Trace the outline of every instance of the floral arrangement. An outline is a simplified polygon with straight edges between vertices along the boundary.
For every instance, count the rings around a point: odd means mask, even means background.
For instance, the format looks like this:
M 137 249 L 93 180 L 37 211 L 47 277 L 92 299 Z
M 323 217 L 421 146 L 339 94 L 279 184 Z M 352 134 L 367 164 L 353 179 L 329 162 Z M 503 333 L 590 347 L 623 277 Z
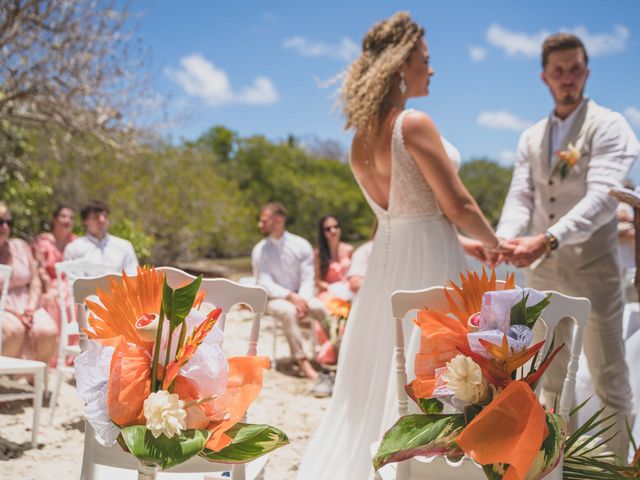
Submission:
M 323 301 L 327 314 L 324 319 L 316 324 L 316 334 L 320 349 L 315 359 L 321 364 L 332 365 L 337 363 L 338 353 L 352 304 L 353 293 L 349 290 L 347 283 L 337 282 L 331 285 L 330 290 L 320 297 Z
M 145 465 L 154 465 L 161 469 L 172 467 L 198 455 L 212 461 L 224 463 L 242 463 L 250 461 L 288 443 L 287 435 L 272 426 L 241 423 L 245 413 L 262 388 L 262 370 L 269 367 L 268 358 L 252 356 L 226 358 L 222 350 L 223 333 L 217 325 L 221 312 L 220 308 L 206 312 L 203 302 L 204 292 L 198 293 L 201 277 L 181 288 L 173 289 L 168 285 L 162 273 L 147 267 L 138 269 L 137 277 L 129 277 L 123 273 L 121 282 L 112 279 L 109 292 L 97 291 L 100 303 L 85 301 L 89 311 L 88 348 L 76 358 L 75 365 L 78 392 L 86 403 L 85 416 L 94 429 L 97 441 L 106 446 L 114 446 L 116 442 Z
M 557 160 L 554 166 L 552 174 L 559 173 L 562 180 L 564 180 L 570 171 L 582 157 L 580 150 L 572 143 L 568 143 L 567 150 L 561 151 L 557 151 L 556 154 Z
M 376 470 L 386 464 L 414 457 L 440 455 L 457 461 L 466 455 L 480 464 L 488 479 L 533 480 L 541 478 L 553 469 L 562 455 L 567 431 L 566 421 L 559 415 L 544 410 L 534 392 L 537 382 L 561 347 L 547 349 L 540 362 L 536 361 L 542 353 L 543 342 L 533 344 L 532 328 L 550 301 L 550 297 L 531 289 L 516 288 L 513 275 L 507 277 L 503 290 L 497 290 L 495 271 L 488 277 L 484 269 L 481 276 L 474 272 L 461 276 L 461 287 L 451 282 L 451 291 L 445 290 L 450 312 L 441 312 L 426 309 L 419 311 L 415 322 L 421 331 L 420 349 L 415 360 L 416 379 L 406 386 L 407 392 L 423 413 L 401 417 L 385 434 L 373 461 Z M 523 368 L 529 360 L 532 365 L 527 369 Z

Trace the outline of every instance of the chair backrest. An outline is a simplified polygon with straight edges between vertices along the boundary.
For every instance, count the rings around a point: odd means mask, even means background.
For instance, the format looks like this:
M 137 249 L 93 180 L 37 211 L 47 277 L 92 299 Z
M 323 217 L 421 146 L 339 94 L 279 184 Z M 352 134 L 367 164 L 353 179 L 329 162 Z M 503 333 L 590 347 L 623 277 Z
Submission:
M 220 319 L 220 326 L 224 331 L 227 313 L 236 305 L 246 305 L 253 311 L 254 317 L 249 339 L 248 356 L 256 356 L 257 345 L 260 329 L 261 316 L 265 311 L 268 297 L 265 288 L 258 286 L 243 285 L 224 278 L 203 278 L 200 289 L 205 291 L 205 301 L 209 302 L 222 309 L 223 314 Z M 196 277 L 176 268 L 170 267 L 158 267 L 157 270 L 164 272 L 168 284 L 173 288 L 177 288 L 194 280 Z
M 223 309 L 222 323 L 230 308 L 238 304 L 247 305 L 254 312 L 254 319 L 249 340 L 248 355 L 255 355 L 260 327 L 260 319 L 266 308 L 267 292 L 263 287 L 246 286 L 224 279 L 202 279 L 201 290 L 205 291 L 205 301 Z M 133 456 L 125 454 L 118 446 L 107 448 L 96 442 L 93 428 L 85 421 L 85 451 L 82 470 L 82 480 L 92 480 L 93 465 L 97 464 L 130 469 L 135 469 L 137 464 Z M 88 296 L 95 295 L 97 289 L 108 291 L 111 279 L 121 280 L 121 275 L 108 274 L 99 277 L 89 278 L 77 278 L 73 285 L 73 296 L 78 308 L 78 322 L 82 328 L 87 328 L 86 315 L 84 301 Z M 195 457 L 171 470 L 171 472 L 212 472 L 232 469 L 230 465 L 212 463 L 199 457 Z M 193 280 L 194 276 L 173 267 L 159 267 L 155 270 L 163 272 L 166 276 L 167 283 L 173 288 L 177 288 Z M 244 465 L 233 466 L 233 479 L 243 479 L 245 472 Z M 81 332 L 80 345 L 82 350 L 86 349 L 87 335 Z
M 0 281 L 2 282 L 2 286 L 0 292 L 0 355 L 2 352 L 2 319 L 9 287 L 12 270 L 12 268 L 8 265 L 1 264 L 0 267 Z
M 57 285 L 58 301 L 61 317 L 61 339 L 60 344 L 63 348 L 69 335 L 77 335 L 79 331 L 76 319 L 76 310 L 71 292 L 73 283 L 76 279 L 87 277 L 91 278 L 110 273 L 118 273 L 118 268 L 109 265 L 92 263 L 82 259 L 59 262 L 55 266 Z
M 591 309 L 590 301 L 585 298 L 570 297 L 554 291 L 542 292 L 552 294 L 550 303 L 544 311 L 542 319 L 546 327 L 545 342 L 542 353 L 549 349 L 555 328 L 560 320 L 567 317 L 571 318 L 575 325 L 570 354 L 570 359 L 558 409 L 558 413 L 567 416 L 572 408 L 578 362 L 583 342 L 583 334 Z M 425 307 L 445 313 L 451 313 L 445 294 L 445 287 L 437 286 L 421 290 L 411 291 L 396 291 L 391 295 L 392 312 L 396 326 L 396 337 L 395 356 L 397 368 L 397 397 L 399 417 L 407 414 L 408 408 L 408 399 L 405 389 L 407 382 L 404 329 L 404 319 L 408 313 Z M 498 288 L 504 288 L 504 282 L 498 282 Z M 539 355 L 538 364 L 545 355 Z

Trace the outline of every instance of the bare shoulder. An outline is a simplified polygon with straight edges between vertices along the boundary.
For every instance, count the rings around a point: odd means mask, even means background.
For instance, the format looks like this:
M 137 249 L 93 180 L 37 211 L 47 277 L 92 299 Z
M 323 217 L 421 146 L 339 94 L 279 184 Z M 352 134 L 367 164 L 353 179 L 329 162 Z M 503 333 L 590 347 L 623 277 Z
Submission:
M 409 146 L 424 142 L 425 139 L 433 138 L 433 136 L 437 136 L 439 139 L 439 134 L 435 124 L 429 115 L 424 112 L 414 110 L 408 113 L 403 120 L 402 125 L 402 133 L 406 145 Z

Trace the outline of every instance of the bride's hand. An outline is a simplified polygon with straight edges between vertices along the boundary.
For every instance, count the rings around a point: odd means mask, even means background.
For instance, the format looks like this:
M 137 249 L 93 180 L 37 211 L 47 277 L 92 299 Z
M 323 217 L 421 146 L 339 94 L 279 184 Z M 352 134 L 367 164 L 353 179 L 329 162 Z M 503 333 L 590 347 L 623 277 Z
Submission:
M 488 264 L 489 260 L 486 255 L 484 245 L 479 241 L 470 239 L 459 234 L 459 239 L 464 250 L 465 254 L 466 254 L 475 258 L 484 264 Z

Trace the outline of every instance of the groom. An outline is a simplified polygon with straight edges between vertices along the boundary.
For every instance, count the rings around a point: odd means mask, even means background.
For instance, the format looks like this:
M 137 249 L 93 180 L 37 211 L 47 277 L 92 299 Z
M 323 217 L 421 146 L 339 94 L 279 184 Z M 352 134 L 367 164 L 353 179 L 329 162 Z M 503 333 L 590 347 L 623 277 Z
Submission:
M 555 104 L 552 113 L 522 133 L 518 146 L 517 161 L 497 232 L 514 249 L 505 259 L 520 267 L 532 267 L 526 271 L 528 286 L 542 290 L 556 290 L 565 294 L 590 298 L 592 312 L 585 330 L 584 347 L 597 396 L 606 407 L 605 414 L 616 413 L 618 435 L 607 444 L 626 462 L 629 442 L 624 421 L 631 413 L 632 397 L 622 335 L 623 302 L 617 244 L 616 201 L 607 195 L 611 188 L 621 186 L 640 150 L 640 144 L 623 116 L 597 104 L 583 95 L 589 73 L 587 52 L 582 42 L 575 35 L 560 33 L 548 37 L 543 44 L 541 78 L 549 89 Z M 551 407 L 559 397 L 567 367 L 572 324 L 564 320 L 557 328 L 555 345 L 566 345 L 549 369 L 543 381 L 542 402 Z

